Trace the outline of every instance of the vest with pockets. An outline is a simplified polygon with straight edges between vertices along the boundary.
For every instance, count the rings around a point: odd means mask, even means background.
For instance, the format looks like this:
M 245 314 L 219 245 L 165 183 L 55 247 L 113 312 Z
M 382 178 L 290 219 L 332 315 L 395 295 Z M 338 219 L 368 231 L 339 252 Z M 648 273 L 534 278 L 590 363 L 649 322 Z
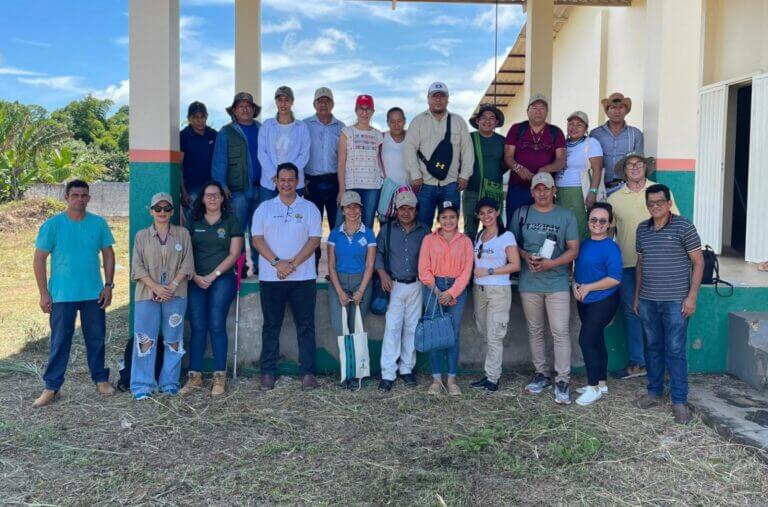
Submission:
M 243 192 L 248 190 L 249 182 L 249 177 L 248 156 L 249 150 L 247 142 L 239 132 L 233 128 L 232 124 L 228 124 L 221 130 L 226 130 L 227 142 L 228 163 L 227 174 L 227 186 L 230 191 L 235 192 Z

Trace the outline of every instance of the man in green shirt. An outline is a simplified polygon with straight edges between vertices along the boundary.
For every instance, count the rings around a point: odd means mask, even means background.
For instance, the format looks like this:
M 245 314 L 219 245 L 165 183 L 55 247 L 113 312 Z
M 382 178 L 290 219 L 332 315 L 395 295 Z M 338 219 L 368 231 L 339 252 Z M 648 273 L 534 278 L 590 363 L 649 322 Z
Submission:
M 104 366 L 105 346 L 105 309 L 111 304 L 115 261 L 113 247 L 114 239 L 105 219 L 85 211 L 90 198 L 88 183 L 78 180 L 73 180 L 67 184 L 65 191 L 66 211 L 51 217 L 42 225 L 35 243 L 34 272 L 40 295 L 40 307 L 44 313 L 50 314 L 51 338 L 51 349 L 48 364 L 44 375 L 45 389 L 33 404 L 35 408 L 47 405 L 55 400 L 64 381 L 78 311 L 86 347 L 89 368 L 98 393 L 102 395 L 111 395 L 113 390 L 109 383 L 109 369 Z M 99 254 L 101 252 L 106 283 L 103 283 L 100 270 Z M 51 274 L 48 280 L 46 261 L 51 255 Z
M 504 115 L 498 108 L 490 104 L 480 105 L 478 112 L 469 122 L 478 131 L 471 134 L 475 153 L 474 168 L 467 187 L 462 196 L 462 204 L 464 219 L 464 233 L 474 241 L 478 230 L 479 220 L 475 213 L 475 208 L 480 197 L 490 197 L 496 199 L 502 207 L 504 201 L 503 190 L 503 174 L 506 169 L 504 165 L 504 152 L 505 138 L 494 130 L 504 125 Z M 492 195 L 495 188 L 498 195 Z

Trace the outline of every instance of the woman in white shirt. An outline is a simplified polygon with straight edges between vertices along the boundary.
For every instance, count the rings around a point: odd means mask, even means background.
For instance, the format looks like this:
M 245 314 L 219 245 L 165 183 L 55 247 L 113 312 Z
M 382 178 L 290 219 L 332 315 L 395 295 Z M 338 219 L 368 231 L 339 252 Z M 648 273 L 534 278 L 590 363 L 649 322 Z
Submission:
M 387 124 L 390 130 L 384 134 L 384 139 L 382 147 L 382 159 L 386 177 L 399 186 L 408 185 L 408 178 L 403 161 L 403 155 L 404 141 L 406 133 L 405 126 L 406 120 L 405 115 L 402 109 L 398 107 L 393 107 L 387 111 Z
M 372 229 L 383 181 L 383 175 L 381 165 L 381 146 L 383 142 L 383 134 L 369 124 L 374 112 L 374 105 L 373 98 L 369 95 L 359 95 L 356 100 L 355 110 L 357 117 L 357 121 L 354 125 L 343 128 L 339 139 L 338 158 L 338 171 L 339 191 L 337 199 L 337 205 L 346 191 L 354 191 L 360 195 L 362 202 L 362 219 L 365 226 Z M 340 211 L 337 215 L 336 227 L 340 226 L 344 216 Z
M 576 111 L 567 118 L 567 158 L 566 167 L 556 175 L 557 197 L 557 204 L 573 211 L 576 216 L 578 229 L 582 239 L 587 238 L 587 210 L 596 202 L 605 200 L 605 190 L 602 178 L 602 148 L 598 140 L 587 136 L 588 120 L 587 114 L 581 111 Z
M 504 228 L 500 215 L 499 205 L 493 198 L 483 197 L 477 204 L 476 213 L 483 228 L 476 237 L 474 246 L 475 258 L 473 296 L 474 300 L 476 324 L 481 335 L 485 337 L 487 348 L 485 363 L 485 377 L 473 383 L 473 387 L 493 392 L 497 391 L 502 370 L 503 350 L 503 341 L 507 331 L 511 301 L 511 283 L 509 274 L 520 271 L 520 258 L 514 235 Z

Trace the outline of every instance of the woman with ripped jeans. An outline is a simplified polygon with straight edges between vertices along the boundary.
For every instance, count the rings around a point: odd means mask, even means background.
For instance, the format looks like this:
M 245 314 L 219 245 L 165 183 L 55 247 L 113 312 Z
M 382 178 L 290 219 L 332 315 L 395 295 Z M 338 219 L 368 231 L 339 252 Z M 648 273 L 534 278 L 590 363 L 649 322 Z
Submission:
M 136 282 L 134 316 L 134 341 L 130 389 L 136 401 L 146 399 L 157 390 L 162 393 L 173 395 L 178 393 L 180 376 L 181 360 L 184 354 L 183 343 L 184 318 L 187 302 L 187 282 L 194 273 L 194 263 L 190 237 L 187 229 L 169 223 L 174 210 L 172 196 L 161 191 L 151 198 L 150 213 L 153 218 L 153 224 L 137 233 L 135 238 L 132 268 L 132 279 Z M 166 349 L 159 378 L 155 379 L 156 345 L 161 329 Z

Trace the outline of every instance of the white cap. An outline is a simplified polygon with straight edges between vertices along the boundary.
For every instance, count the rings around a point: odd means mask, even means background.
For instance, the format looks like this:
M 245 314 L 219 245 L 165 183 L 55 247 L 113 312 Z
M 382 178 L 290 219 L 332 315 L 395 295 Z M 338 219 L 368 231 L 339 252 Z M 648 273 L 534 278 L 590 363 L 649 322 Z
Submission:
M 442 82 L 433 82 L 429 87 L 428 92 L 428 96 L 431 96 L 436 93 L 443 93 L 447 96 L 449 93 L 448 88 L 446 84 Z

